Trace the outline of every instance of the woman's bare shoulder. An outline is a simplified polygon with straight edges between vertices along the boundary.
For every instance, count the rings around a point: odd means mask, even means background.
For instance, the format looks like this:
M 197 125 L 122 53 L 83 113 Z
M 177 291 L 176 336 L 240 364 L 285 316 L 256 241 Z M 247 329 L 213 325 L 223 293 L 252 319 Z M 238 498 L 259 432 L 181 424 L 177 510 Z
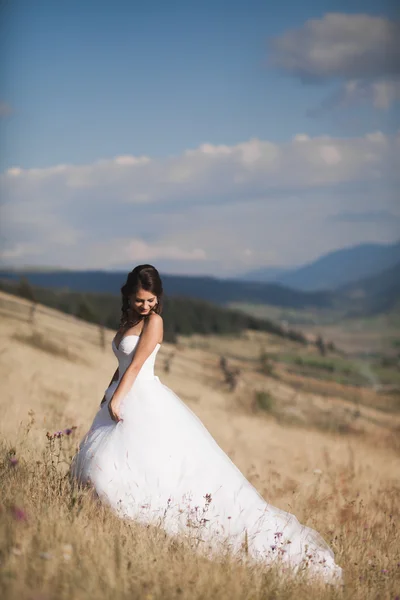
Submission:
M 146 318 L 145 323 L 143 327 L 143 333 L 142 335 L 146 337 L 147 340 L 151 338 L 159 340 L 163 339 L 163 319 L 159 314 L 153 313 Z
M 145 319 L 145 323 L 143 327 L 143 331 L 160 332 L 162 332 L 163 328 L 163 321 L 162 316 L 156 313 L 152 313 Z
M 155 313 L 151 313 L 148 317 L 149 322 L 151 321 L 155 323 L 159 323 L 162 324 L 163 322 L 162 316 L 159 314 Z

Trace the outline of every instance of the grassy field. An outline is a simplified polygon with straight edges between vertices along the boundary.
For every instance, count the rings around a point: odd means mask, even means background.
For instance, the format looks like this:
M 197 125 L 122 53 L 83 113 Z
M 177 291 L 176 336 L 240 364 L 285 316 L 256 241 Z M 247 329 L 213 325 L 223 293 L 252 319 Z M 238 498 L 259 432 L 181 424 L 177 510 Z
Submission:
M 161 530 L 118 519 L 86 492 L 73 490 L 65 473 L 80 437 L 86 432 L 117 364 L 109 346 L 115 332 L 105 331 L 106 349 L 102 349 L 99 328 L 43 307 L 37 311 L 34 324 L 29 323 L 29 302 L 1 293 L 0 310 L 2 321 L 0 340 L 1 397 L 0 512 L 0 590 L 1 598 L 30 600 L 166 598 L 208 599 L 319 599 L 394 600 L 400 593 L 400 413 L 395 394 L 384 393 L 371 385 L 331 379 L 335 369 L 350 378 L 359 367 L 334 354 L 322 362 L 315 349 L 256 332 L 248 332 L 240 338 L 202 337 L 181 338 L 176 346 L 164 344 L 159 352 L 156 370 L 162 381 L 177 393 L 202 420 L 219 444 L 268 501 L 297 515 L 300 521 L 318 530 L 334 550 L 337 562 L 345 569 L 345 585 L 342 591 L 312 586 L 300 581 L 281 581 L 271 569 L 241 564 L 228 555 L 219 562 L 208 561 L 195 552 L 190 538 L 168 538 Z M 239 372 L 236 387 L 232 390 L 225 381 L 220 367 L 221 355 Z M 266 365 L 263 354 L 274 357 Z

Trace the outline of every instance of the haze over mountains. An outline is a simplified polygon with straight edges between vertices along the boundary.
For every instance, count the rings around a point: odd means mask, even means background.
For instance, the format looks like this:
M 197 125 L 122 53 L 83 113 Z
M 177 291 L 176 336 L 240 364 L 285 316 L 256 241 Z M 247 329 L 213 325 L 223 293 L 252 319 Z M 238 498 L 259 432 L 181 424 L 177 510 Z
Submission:
M 394 244 L 363 244 L 334 251 L 322 256 L 313 262 L 298 268 L 286 270 L 278 267 L 269 267 L 249 272 L 238 278 L 245 281 L 272 282 L 281 284 L 294 289 L 305 291 L 334 290 L 351 283 L 375 275 L 400 263 L 400 241 Z
M 236 279 L 217 279 L 212 277 L 184 276 L 162 274 L 165 292 L 168 296 L 189 297 L 204 300 L 221 305 L 226 305 L 231 303 L 262 304 L 297 309 L 313 309 L 334 310 L 353 316 L 368 316 L 400 308 L 400 243 L 390 246 L 368 244 L 338 251 L 322 257 L 317 262 L 286 274 L 285 281 L 293 281 L 299 285 L 279 282 L 244 281 Z M 126 272 L 50 270 L 30 269 L 22 270 L 2 269 L 0 273 L 0 279 L 17 280 L 24 275 L 32 285 L 56 289 L 83 292 L 118 294 L 126 278 Z M 321 286 L 325 281 L 325 289 L 317 287 L 318 281 Z M 303 289 L 298 289 L 301 282 Z

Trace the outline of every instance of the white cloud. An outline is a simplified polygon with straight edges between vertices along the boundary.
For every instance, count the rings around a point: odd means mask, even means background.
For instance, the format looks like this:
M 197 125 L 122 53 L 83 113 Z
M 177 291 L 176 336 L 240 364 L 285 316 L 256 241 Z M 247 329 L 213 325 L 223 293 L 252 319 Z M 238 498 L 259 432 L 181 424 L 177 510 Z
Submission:
M 204 260 L 206 257 L 206 252 L 200 248 L 196 248 L 189 250 L 183 250 L 177 246 L 157 244 L 151 245 L 142 240 L 136 239 L 127 243 L 126 251 L 130 260 L 141 260 L 139 261 L 159 259 L 162 258 L 183 261 L 192 260 Z
M 129 166 L 148 163 L 150 160 L 148 157 L 144 156 L 139 157 L 135 157 L 130 155 L 122 155 L 121 156 L 117 156 L 114 160 L 117 165 L 125 166 Z
M 108 240 L 98 239 L 92 239 L 90 244 L 86 244 L 84 252 L 77 252 L 78 248 L 71 252 L 69 264 L 73 267 L 78 269 L 83 268 L 87 265 L 94 269 L 115 268 L 122 264 L 128 264 L 164 261 L 176 261 L 180 263 L 204 261 L 206 258 L 206 254 L 204 250 L 200 248 L 194 248 L 187 250 L 182 249 L 172 242 L 164 244 L 160 243 L 150 243 L 140 238 L 119 237 Z M 82 264 L 82 255 L 85 259 L 85 264 Z
M 311 117 L 317 117 L 335 109 L 342 109 L 350 107 L 358 107 L 364 105 L 371 106 L 379 111 L 386 111 L 394 106 L 400 99 L 400 80 L 384 81 L 366 81 L 353 80 L 341 85 L 339 89 L 324 98 L 319 106 L 314 107 L 307 110 L 307 115 Z
M 400 74 L 400 50 L 398 42 L 400 35 L 400 25 L 386 18 L 361 14 L 328 13 L 321 18 L 307 21 L 302 27 L 285 33 L 271 41 L 272 52 L 271 63 L 305 80 L 367 77 Z
M 331 165 L 335 165 L 341 162 L 342 158 L 340 151 L 333 145 L 323 145 L 321 148 L 321 155 L 326 164 Z
M 345 107 L 363 104 L 369 104 L 380 110 L 387 110 L 400 100 L 400 79 L 396 79 L 390 80 L 386 79 L 368 80 L 352 80 L 348 81 L 344 84 L 339 92 L 335 92 L 326 98 L 322 106 L 316 111 L 310 111 L 316 113 L 321 112 L 321 108 L 326 109 Z
M 35 244 L 21 243 L 17 243 L 15 244 L 11 244 L 7 249 L 3 251 L 2 256 L 2 260 L 5 262 L 9 261 L 12 263 L 16 261 L 16 259 L 24 258 L 28 256 L 30 257 L 41 254 L 41 250 L 40 245 Z
M 399 87 L 400 83 L 400 24 L 383 17 L 359 14 L 328 13 L 320 19 L 309 20 L 300 28 L 288 31 L 271 41 L 271 49 L 270 64 L 308 83 L 337 80 L 343 82 L 340 92 L 328 97 L 323 103 L 323 109 L 346 105 L 355 101 L 369 101 L 376 109 L 386 109 L 400 99 Z
M 161 159 L 128 156 L 107 159 L 84 165 L 62 165 L 39 169 L 11 168 L 0 176 L 4 262 L 12 261 L 16 264 L 47 264 L 78 268 L 113 268 L 138 261 L 156 261 L 169 269 L 199 272 L 219 271 L 223 273 L 237 272 L 244 266 L 268 264 L 288 264 L 308 259 L 334 241 L 333 228 L 348 227 L 346 235 L 350 243 L 355 238 L 394 236 L 392 223 L 380 221 L 373 232 L 373 223 L 361 224 L 338 222 L 327 218 L 342 211 L 392 210 L 395 203 L 393 190 L 399 177 L 399 136 L 389 137 L 378 131 L 359 138 L 311 137 L 303 133 L 282 144 L 255 139 L 230 146 L 201 145 L 178 156 Z
M 254 139 L 220 150 L 220 146 L 203 145 L 194 150 L 186 151 L 182 155 L 162 160 L 144 160 L 125 157 L 123 166 L 119 158 L 99 161 L 93 164 L 79 166 L 63 165 L 40 169 L 23 169 L 16 167 L 9 169 L 1 176 L 4 193 L 14 199 L 41 196 L 41 202 L 49 201 L 53 205 L 59 202 L 87 201 L 94 196 L 132 204 L 182 201 L 189 202 L 208 202 L 212 197 L 231 196 L 264 192 L 282 186 L 289 188 L 306 188 L 316 185 L 329 185 L 372 177 L 368 158 L 372 151 L 383 170 L 388 169 L 387 159 L 391 154 L 396 140 L 377 132 L 358 138 L 333 138 L 329 136 L 309 137 L 303 134 L 294 137 L 292 141 L 280 144 Z M 387 141 L 387 145 L 376 145 L 376 136 Z M 240 192 L 236 184 L 241 181 Z
M 382 243 L 399 239 L 398 221 L 377 218 L 355 222 L 331 218 L 337 214 L 349 210 L 372 210 L 376 206 L 389 207 L 395 213 L 394 200 L 390 193 L 375 189 L 370 192 L 364 187 L 359 190 L 343 190 L 324 192 L 304 192 L 294 195 L 259 198 L 230 205 L 220 205 L 213 208 L 211 224 L 208 207 L 200 206 L 193 211 L 190 228 L 178 227 L 171 229 L 163 243 L 172 241 L 178 245 L 207 243 L 207 260 L 196 263 L 186 263 L 184 267 L 177 263 L 166 263 L 167 271 L 173 269 L 180 272 L 188 272 L 188 265 L 193 273 L 210 273 L 226 276 L 265 266 L 287 266 L 303 264 L 316 258 L 321 254 L 341 247 L 369 241 Z M 246 251 L 251 247 L 251 255 Z M 165 263 L 158 261 L 163 268 Z M 400 217 L 400 206 L 397 210 Z
M 374 105 L 378 108 L 384 109 L 388 109 L 395 101 L 400 99 L 400 80 L 396 81 L 378 81 L 373 84 L 373 99 Z
M 293 139 L 296 142 L 306 142 L 310 140 L 310 137 L 306 134 L 296 134 Z

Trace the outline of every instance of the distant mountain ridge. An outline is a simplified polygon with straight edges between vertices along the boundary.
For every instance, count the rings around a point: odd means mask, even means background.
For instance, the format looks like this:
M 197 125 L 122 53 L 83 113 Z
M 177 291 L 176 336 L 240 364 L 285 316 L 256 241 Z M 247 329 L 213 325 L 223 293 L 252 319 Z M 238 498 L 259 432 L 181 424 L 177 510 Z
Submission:
M 238 280 L 220 279 L 208 277 L 183 276 L 162 274 L 164 289 L 167 296 L 203 300 L 219 305 L 227 305 L 231 303 L 261 304 L 296 309 L 318 309 L 339 311 L 343 315 L 367 316 L 393 310 L 400 305 L 400 259 L 396 264 L 372 276 L 361 278 L 341 286 L 334 291 L 326 290 L 322 291 L 306 292 L 294 289 L 275 283 L 246 282 Z M 11 270 L 0 270 L 0 280 L 18 280 L 23 276 L 34 286 L 64 291 L 119 295 L 121 286 L 125 283 L 127 272 L 46 270 Z
M 210 277 L 181 276 L 162 274 L 164 289 L 167 295 L 175 296 L 185 296 L 208 301 L 217 304 L 226 304 L 230 302 L 247 302 L 267 304 L 301 309 L 309 307 L 328 308 L 332 307 L 333 295 L 329 292 L 304 292 L 290 289 L 280 284 L 272 283 L 243 282 L 236 280 L 223 280 Z M 0 270 L 0 279 L 18 279 L 23 276 L 33 285 L 64 290 L 87 292 L 108 293 L 119 295 L 121 286 L 125 283 L 127 272 L 85 271 L 39 271 Z
M 287 273 L 295 270 L 289 267 L 271 267 L 265 267 L 256 269 L 238 277 L 242 281 L 255 281 L 263 283 L 276 282 Z
M 331 252 L 310 263 L 298 268 L 287 270 L 271 267 L 250 272 L 244 275 L 240 280 L 276 283 L 298 290 L 307 291 L 335 290 L 353 282 L 375 275 L 380 272 L 395 266 L 400 260 L 400 241 L 395 244 L 363 244 L 345 248 Z

